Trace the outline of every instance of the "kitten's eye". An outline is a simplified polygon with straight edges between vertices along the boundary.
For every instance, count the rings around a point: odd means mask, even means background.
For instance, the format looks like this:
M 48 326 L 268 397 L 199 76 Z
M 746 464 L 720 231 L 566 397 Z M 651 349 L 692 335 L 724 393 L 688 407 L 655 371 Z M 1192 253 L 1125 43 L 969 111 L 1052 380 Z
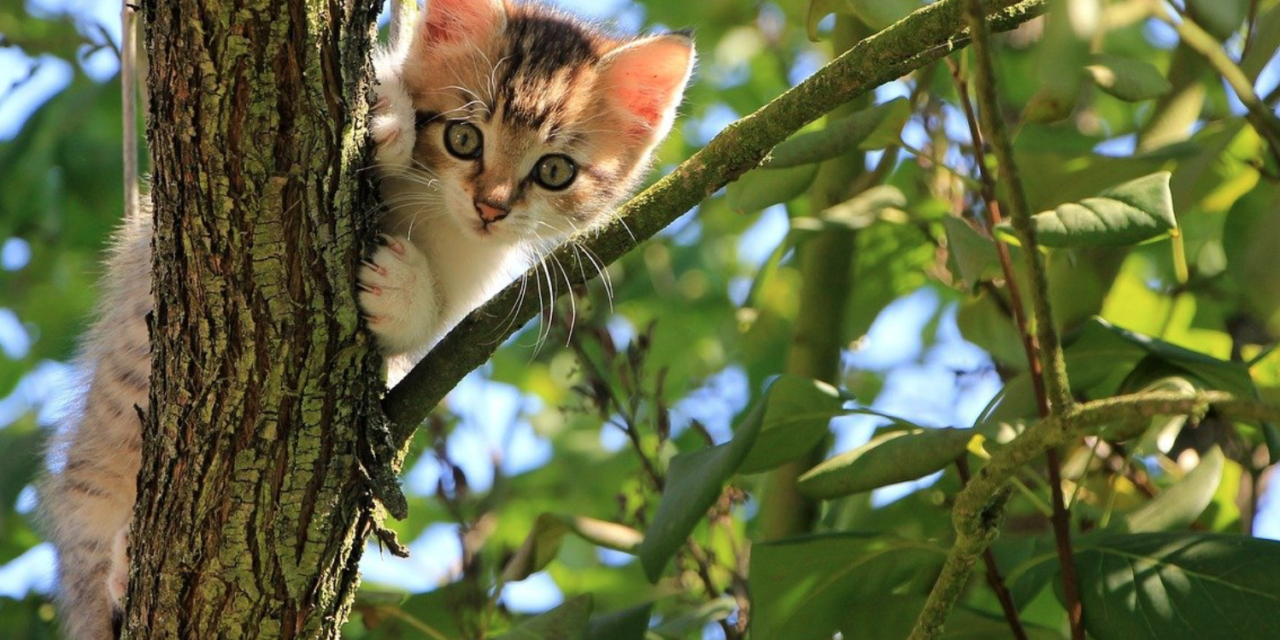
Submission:
M 575 180 L 577 173 L 576 163 L 569 157 L 559 154 L 551 154 L 543 157 L 539 160 L 533 171 L 533 178 L 542 186 L 551 190 L 561 190 L 566 188 Z
M 447 126 L 444 132 L 446 149 L 453 155 L 461 159 L 473 160 L 481 156 L 483 148 L 483 137 L 479 128 L 469 122 L 454 121 Z

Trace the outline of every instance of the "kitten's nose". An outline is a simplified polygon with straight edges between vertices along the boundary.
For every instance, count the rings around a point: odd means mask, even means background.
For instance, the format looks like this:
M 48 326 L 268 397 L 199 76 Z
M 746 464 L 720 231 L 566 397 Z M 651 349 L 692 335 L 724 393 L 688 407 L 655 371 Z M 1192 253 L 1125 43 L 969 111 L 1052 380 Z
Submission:
M 510 212 L 509 208 L 505 206 L 483 201 L 475 201 L 476 211 L 483 222 L 487 225 L 501 220 L 508 216 Z

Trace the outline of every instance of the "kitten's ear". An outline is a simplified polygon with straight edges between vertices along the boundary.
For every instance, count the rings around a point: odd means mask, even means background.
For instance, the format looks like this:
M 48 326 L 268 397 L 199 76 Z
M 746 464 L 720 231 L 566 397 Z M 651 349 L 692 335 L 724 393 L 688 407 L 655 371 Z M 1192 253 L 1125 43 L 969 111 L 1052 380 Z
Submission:
M 674 121 L 676 108 L 682 100 L 683 92 L 692 72 L 695 56 L 692 40 L 684 35 L 672 34 L 645 38 L 625 45 L 605 55 L 599 63 L 601 74 L 601 90 L 607 99 L 631 125 L 626 128 L 628 135 L 652 144 L 666 136 Z
M 433 48 L 438 46 L 465 43 L 499 32 L 505 27 L 506 15 L 504 0 L 427 0 L 425 9 L 422 14 L 417 30 L 418 44 Z

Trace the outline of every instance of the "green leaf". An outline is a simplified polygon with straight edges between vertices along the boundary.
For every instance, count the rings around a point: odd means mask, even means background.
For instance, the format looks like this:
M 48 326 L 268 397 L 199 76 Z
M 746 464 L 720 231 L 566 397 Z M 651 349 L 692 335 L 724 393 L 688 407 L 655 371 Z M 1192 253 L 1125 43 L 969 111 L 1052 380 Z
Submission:
M 502 640 L 578 640 L 586 633 L 593 605 L 591 594 L 584 594 L 568 600 L 556 608 L 526 620 L 510 630 L 507 634 L 501 636 Z
M 760 415 L 759 437 L 738 470 L 744 474 L 759 473 L 798 458 L 813 450 L 828 435 L 830 418 L 843 414 L 843 400 L 838 390 L 826 383 L 806 378 L 784 374 L 775 379 L 760 401 L 763 412 L 753 411 L 749 416 Z
M 1223 473 L 1225 458 L 1220 448 L 1215 444 L 1201 459 L 1197 466 L 1174 485 L 1160 493 L 1157 497 L 1127 515 L 1125 521 L 1128 531 L 1135 533 L 1181 530 L 1194 522 L 1213 500 Z
M 1280 542 L 1240 536 L 1191 533 L 1147 533 L 1105 536 L 1093 539 L 1081 538 L 1075 558 L 1087 631 L 1096 640 L 1126 640 L 1184 638 L 1280 638 L 1280 617 L 1269 614 L 1280 608 L 1280 555 Z
M 1120 185 L 1077 203 L 1062 204 L 1052 211 L 1040 213 L 1033 216 L 1033 223 L 1039 243 L 1048 247 L 1086 247 L 1130 245 L 1157 237 L 1176 228 L 1169 186 L 1169 172 L 1159 172 Z M 1011 232 L 1008 222 L 1001 224 L 1001 231 Z
M 1156 416 L 1151 419 L 1150 425 L 1138 442 L 1132 448 L 1134 455 L 1140 456 L 1171 452 L 1177 438 L 1188 419 L 1186 415 L 1175 416 Z M 1197 391 L 1195 385 L 1180 377 L 1160 379 L 1142 388 L 1142 392 L 1151 391 L 1177 392 L 1189 395 Z M 1135 373 L 1143 369 L 1145 363 L 1153 362 L 1154 358 L 1148 356 L 1135 367 Z
M 1073 379 L 1073 387 L 1094 397 L 1109 395 L 1118 387 L 1108 385 L 1119 373 L 1122 378 L 1148 356 L 1153 356 L 1170 367 L 1169 373 L 1186 373 L 1211 389 L 1226 391 L 1245 397 L 1254 397 L 1256 392 L 1246 367 L 1242 364 L 1225 361 L 1122 328 L 1095 317 L 1082 326 L 1066 350 L 1069 372 Z M 1080 380 L 1078 388 L 1075 380 L 1078 376 Z
M 1248 12 L 1248 0 L 1187 0 L 1188 9 L 1192 12 L 1197 23 L 1220 41 L 1225 41 L 1240 29 Z
M 776 204 L 787 202 L 804 194 L 816 176 L 818 165 L 811 164 L 789 168 L 777 169 L 755 169 L 746 173 L 736 181 L 728 185 L 726 193 L 728 203 L 731 209 L 741 212 L 757 211 Z
M 905 213 L 900 210 L 907 205 L 905 196 L 895 187 L 883 185 L 867 189 L 850 199 L 823 210 L 817 218 L 806 216 L 796 217 L 791 220 L 792 232 L 814 232 L 829 229 L 861 230 L 883 219 L 905 218 Z M 794 234 L 789 238 L 799 243 L 801 236 Z
M 680 454 L 672 458 L 668 467 L 665 488 L 651 523 L 638 550 L 641 563 L 649 580 L 656 583 L 669 560 L 685 543 L 690 534 L 719 496 L 725 484 L 742 464 L 760 432 L 768 403 L 760 403 L 749 415 L 730 442 L 691 453 Z
M 954 275 L 959 276 L 969 291 L 974 291 L 981 282 L 1001 276 L 1002 270 L 994 241 L 984 235 L 963 219 L 953 216 L 942 218 L 947 238 L 948 263 Z
M 737 601 L 731 596 L 725 595 L 704 603 L 691 610 L 666 619 L 651 631 L 659 637 L 672 640 L 683 639 L 696 631 L 700 631 L 710 624 L 726 618 L 737 610 Z
M 653 605 L 652 602 L 623 610 L 592 617 L 582 640 L 645 640 Z
M 1173 86 L 1156 67 L 1147 61 L 1101 53 L 1093 55 L 1092 63 L 1085 68 L 1095 83 L 1105 92 L 1123 100 L 1134 102 L 1156 98 L 1169 92 Z
M 781 541 L 755 544 L 752 549 L 750 568 L 752 606 L 751 637 L 794 640 L 829 639 L 845 621 L 845 611 L 855 603 L 878 599 L 907 583 L 919 574 L 934 571 L 942 562 L 945 552 L 928 544 L 898 539 L 885 535 L 844 533 L 809 536 Z
M 1155 377 L 1185 377 L 1205 388 L 1230 392 L 1244 398 L 1256 398 L 1258 393 L 1244 364 L 1225 361 L 1116 326 L 1101 318 L 1093 317 L 1069 336 L 1064 351 L 1073 393 L 1091 399 L 1113 396 L 1141 363 Z M 1029 379 L 1025 373 L 1009 380 L 998 405 L 975 426 L 987 434 L 997 424 L 1038 417 Z
M 911 115 L 910 101 L 905 98 L 896 98 L 887 102 L 867 108 L 830 123 L 822 131 L 810 131 L 797 134 L 775 147 L 761 166 L 770 169 L 788 168 L 818 163 L 839 157 L 857 149 L 868 150 L 881 149 L 899 142 L 899 133 Z
M 1275 248 L 1280 241 L 1280 188 L 1266 181 L 1260 181 L 1256 186 L 1237 200 L 1229 210 L 1222 232 L 1222 246 L 1227 262 L 1227 271 L 1238 283 L 1245 284 L 1240 291 L 1245 307 L 1263 321 L 1273 333 L 1280 329 L 1280 270 L 1275 267 Z
M 836 0 L 810 0 L 806 21 L 808 37 L 810 41 L 815 43 L 820 41 L 817 30 L 820 22 L 828 15 L 834 12 L 835 8 Z
M 867 444 L 828 460 L 799 477 L 798 487 L 806 496 L 822 499 L 830 499 L 872 490 L 880 487 L 916 479 L 942 469 L 964 454 L 973 432 L 967 429 L 942 428 L 938 429 L 914 429 L 893 431 L 876 436 Z
M 1280 4 L 1273 4 L 1270 8 L 1260 13 L 1254 22 L 1249 40 L 1249 46 L 1241 60 L 1240 67 L 1251 81 L 1255 81 L 1280 47 Z
M 846 0 L 845 4 L 851 13 L 874 31 L 881 31 L 919 8 L 922 4 L 916 0 Z
M 358 637 L 364 640 L 393 640 L 405 638 L 454 638 L 463 636 L 463 630 L 478 622 L 479 612 L 488 604 L 488 595 L 473 582 L 462 581 L 443 586 L 430 592 L 412 595 L 399 604 L 385 602 L 391 594 L 380 594 L 370 597 L 365 589 L 360 590 L 355 608 L 365 629 Z M 344 629 L 344 635 L 357 635 Z M 349 628 L 357 624 L 353 621 L 348 623 Z
M 610 549 L 634 554 L 644 537 L 635 529 L 619 524 L 581 516 L 568 516 L 543 512 L 536 520 L 532 529 L 521 546 L 505 565 L 501 577 L 503 581 L 520 581 L 546 567 L 559 553 L 565 534 L 571 532 L 590 543 Z

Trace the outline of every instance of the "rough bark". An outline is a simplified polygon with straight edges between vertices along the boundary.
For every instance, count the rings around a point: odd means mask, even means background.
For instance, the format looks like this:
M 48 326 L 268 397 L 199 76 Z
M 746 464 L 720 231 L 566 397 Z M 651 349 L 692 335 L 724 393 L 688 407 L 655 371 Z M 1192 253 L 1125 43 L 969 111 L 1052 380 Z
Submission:
M 155 210 L 151 406 L 145 417 L 143 459 L 135 517 L 125 638 L 337 638 L 359 582 L 357 564 L 375 516 L 360 473 L 361 434 L 376 412 L 378 359 L 368 350 L 354 299 L 354 273 L 370 221 L 372 190 L 359 172 L 364 163 L 367 66 L 378 2 L 367 0 L 239 0 L 148 0 L 144 9 L 149 53 L 150 123 L 148 137 L 155 161 L 151 192 Z

